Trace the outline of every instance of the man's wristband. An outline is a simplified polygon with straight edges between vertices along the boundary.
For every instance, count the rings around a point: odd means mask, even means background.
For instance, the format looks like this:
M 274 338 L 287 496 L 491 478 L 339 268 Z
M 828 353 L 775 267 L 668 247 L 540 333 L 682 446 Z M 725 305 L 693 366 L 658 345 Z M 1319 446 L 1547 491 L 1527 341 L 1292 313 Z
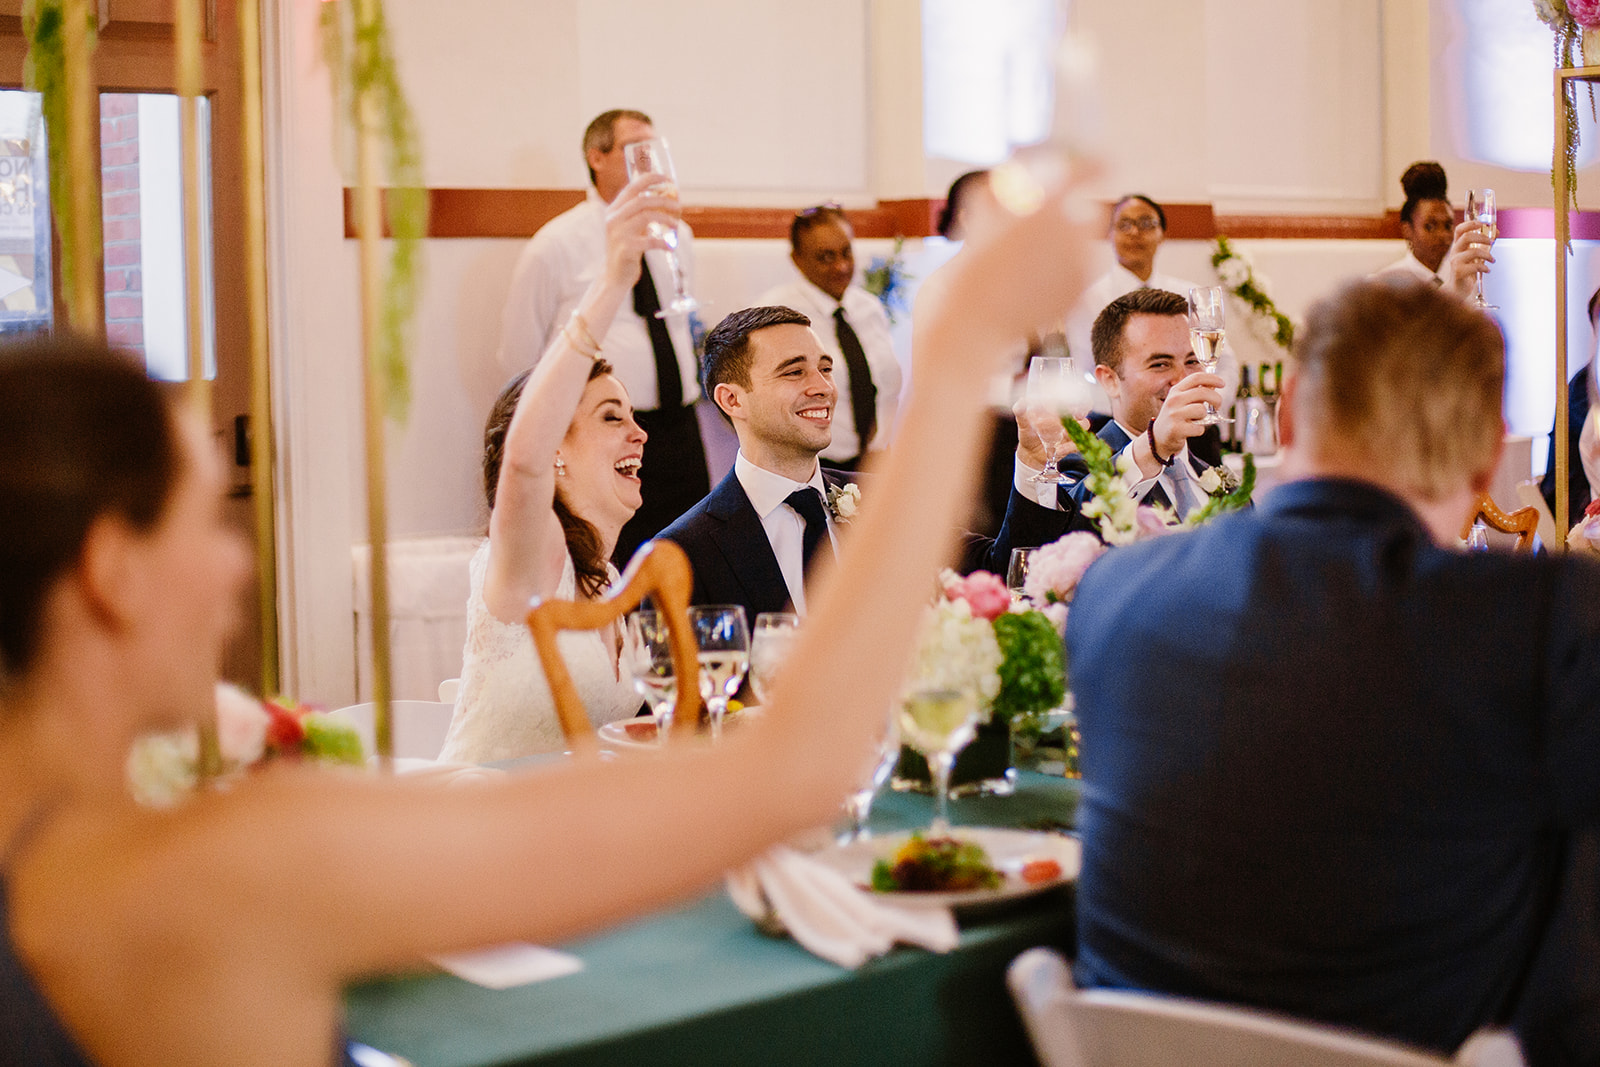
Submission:
M 1159 454 L 1153 432 L 1153 420 L 1146 430 L 1147 441 L 1153 458 L 1164 468 L 1170 467 L 1176 459 L 1176 453 L 1174 456 L 1164 459 Z

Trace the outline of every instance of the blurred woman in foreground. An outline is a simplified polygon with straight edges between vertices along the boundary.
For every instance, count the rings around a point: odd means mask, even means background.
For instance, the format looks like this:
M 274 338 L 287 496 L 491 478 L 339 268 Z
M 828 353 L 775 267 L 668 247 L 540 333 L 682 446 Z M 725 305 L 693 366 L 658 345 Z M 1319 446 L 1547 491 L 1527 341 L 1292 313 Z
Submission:
M 221 521 L 222 471 L 202 429 L 170 410 L 136 364 L 84 342 L 35 346 L 0 357 L 0 930 L 0 1046 L 31 1063 L 326 1066 L 339 1058 L 340 989 L 352 977 L 411 964 L 426 955 L 517 939 L 556 941 L 701 892 L 723 872 L 791 833 L 829 820 L 854 783 L 900 680 L 881 665 L 907 659 L 921 607 L 973 488 L 985 382 L 1019 336 L 1060 314 L 1080 292 L 1087 248 L 1077 203 L 1053 194 L 1038 213 L 1005 220 L 946 267 L 945 298 L 920 309 L 916 398 L 831 582 L 819 592 L 810 622 L 767 715 L 717 746 L 684 745 L 624 765 L 583 758 L 465 789 L 278 766 L 166 812 L 142 811 L 125 798 L 123 760 L 134 736 L 199 720 L 210 711 L 218 652 L 232 625 L 230 602 L 246 571 L 245 551 Z M 580 394 L 593 362 L 581 352 L 555 352 L 565 389 Z

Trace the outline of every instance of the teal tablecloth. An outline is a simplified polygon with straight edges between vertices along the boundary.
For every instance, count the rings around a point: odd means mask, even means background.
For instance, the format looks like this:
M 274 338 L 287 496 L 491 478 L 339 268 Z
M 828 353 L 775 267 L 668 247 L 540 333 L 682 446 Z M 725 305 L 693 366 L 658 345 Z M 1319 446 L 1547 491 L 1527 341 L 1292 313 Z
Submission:
M 818 959 L 788 940 L 762 937 L 720 890 L 684 908 L 564 946 L 586 964 L 579 974 L 494 992 L 442 974 L 378 980 L 347 991 L 349 1036 L 427 1067 L 484 1067 L 488 1065 L 693 1064 L 893 1065 L 1035 1063 L 1003 982 L 1004 969 L 1021 950 L 1040 943 L 1072 950 L 1071 890 L 1063 888 L 963 923 L 960 948 L 944 956 L 903 948 L 852 973 Z M 1048 827 L 1071 822 L 1077 783 L 1023 772 L 1015 796 L 956 800 L 951 809 L 952 821 L 977 825 Z M 878 798 L 872 828 L 882 831 L 925 825 L 932 805 L 928 797 L 890 793 Z

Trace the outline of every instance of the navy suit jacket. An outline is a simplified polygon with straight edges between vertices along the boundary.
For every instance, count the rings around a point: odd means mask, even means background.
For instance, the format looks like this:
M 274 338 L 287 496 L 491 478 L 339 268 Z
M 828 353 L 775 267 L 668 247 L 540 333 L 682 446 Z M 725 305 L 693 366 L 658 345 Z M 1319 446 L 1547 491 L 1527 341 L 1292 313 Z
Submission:
M 1046 546 L 1070 532 L 1084 531 L 1099 534 L 1094 522 L 1081 514 L 1081 505 L 1071 492 L 1075 482 L 1058 487 L 1059 508 L 1047 508 L 1019 493 L 1014 486 L 1010 490 L 1003 522 L 996 536 L 992 538 L 972 533 L 965 535 L 958 570 L 964 574 L 977 570 L 986 570 L 1006 576 L 1012 548 Z M 1080 457 L 1072 455 L 1061 461 L 1060 470 L 1079 480 L 1087 471 Z
M 676 542 L 685 552 L 695 573 L 691 604 L 742 604 L 751 624 L 758 613 L 789 611 L 790 594 L 763 526 L 734 471 L 730 471 L 708 495 L 659 534 L 660 538 Z M 830 486 L 841 486 L 855 481 L 852 475 L 823 467 L 823 481 Z
M 1105 423 L 1097 435 L 1102 440 L 1108 444 L 1114 456 L 1118 454 L 1133 441 L 1114 419 Z M 1158 484 L 1151 489 L 1144 499 L 1144 503 L 1172 505 L 1163 488 Z M 1088 490 L 1081 480 L 1070 489 L 1072 497 L 1080 506 L 1087 501 Z M 1209 466 L 1195 454 L 1192 448 L 1188 452 L 1190 465 L 1196 475 L 1203 474 Z
M 1533 1062 L 1553 1062 L 1549 1026 L 1589 1028 L 1560 1034 L 1553 1044 L 1583 1049 L 1574 1062 L 1596 1062 L 1600 959 L 1571 951 L 1583 922 L 1592 936 L 1599 902 L 1591 860 L 1578 927 L 1551 927 L 1571 844 L 1600 824 L 1600 570 L 1584 559 L 1461 553 L 1435 545 L 1410 508 L 1363 482 L 1325 480 L 1284 484 L 1255 509 L 1222 516 L 1200 529 L 1107 552 L 1082 579 L 1065 635 L 1082 739 L 1084 863 L 1077 890 L 1079 983 L 1140 988 L 1264 1007 L 1452 1051 L 1478 1026 L 1513 1018 Z M 1552 981 L 1537 977 L 1550 958 L 1563 968 Z

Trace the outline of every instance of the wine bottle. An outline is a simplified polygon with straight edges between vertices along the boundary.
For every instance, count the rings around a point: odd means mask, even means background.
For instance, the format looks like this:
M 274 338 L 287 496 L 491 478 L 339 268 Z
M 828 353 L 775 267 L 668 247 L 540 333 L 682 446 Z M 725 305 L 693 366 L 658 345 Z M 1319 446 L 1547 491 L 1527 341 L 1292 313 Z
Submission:
M 1249 400 L 1256 394 L 1251 384 L 1250 366 L 1244 364 L 1241 368 L 1241 379 L 1232 410 L 1231 429 L 1231 437 L 1234 445 L 1243 452 L 1245 443 L 1245 432 L 1248 418 Z

